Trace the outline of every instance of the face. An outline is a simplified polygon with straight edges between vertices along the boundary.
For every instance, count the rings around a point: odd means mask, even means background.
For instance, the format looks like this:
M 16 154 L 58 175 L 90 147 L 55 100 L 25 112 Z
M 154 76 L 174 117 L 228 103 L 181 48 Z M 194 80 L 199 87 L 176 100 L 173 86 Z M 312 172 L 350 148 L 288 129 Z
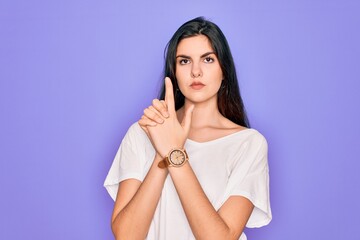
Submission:
M 217 101 L 217 93 L 221 85 L 223 74 L 220 65 L 209 40 L 205 35 L 198 35 L 197 36 L 186 38 L 180 41 L 177 47 L 176 60 L 176 76 L 180 90 L 185 97 L 185 101 L 190 101 L 194 103 L 199 103 L 209 101 Z

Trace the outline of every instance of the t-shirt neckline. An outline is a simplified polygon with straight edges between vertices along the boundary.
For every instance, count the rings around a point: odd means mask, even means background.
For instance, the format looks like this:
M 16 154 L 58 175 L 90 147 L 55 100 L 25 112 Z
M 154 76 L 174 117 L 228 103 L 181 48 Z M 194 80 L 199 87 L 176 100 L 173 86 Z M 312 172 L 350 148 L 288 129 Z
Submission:
M 202 145 L 209 144 L 225 140 L 244 133 L 245 132 L 247 132 L 254 129 L 250 128 L 247 128 L 238 131 L 221 137 L 211 140 L 203 142 L 199 142 L 194 140 L 192 140 L 188 138 L 186 141 L 190 143 L 195 144 Z

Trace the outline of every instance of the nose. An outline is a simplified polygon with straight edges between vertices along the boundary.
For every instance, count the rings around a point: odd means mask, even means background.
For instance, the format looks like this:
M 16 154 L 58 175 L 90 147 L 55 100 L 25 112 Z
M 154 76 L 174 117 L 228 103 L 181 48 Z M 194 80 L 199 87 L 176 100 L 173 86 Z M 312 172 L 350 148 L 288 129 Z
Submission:
M 197 78 L 202 76 L 202 71 L 199 65 L 199 64 L 194 63 L 192 66 L 191 71 L 191 77 L 193 78 Z

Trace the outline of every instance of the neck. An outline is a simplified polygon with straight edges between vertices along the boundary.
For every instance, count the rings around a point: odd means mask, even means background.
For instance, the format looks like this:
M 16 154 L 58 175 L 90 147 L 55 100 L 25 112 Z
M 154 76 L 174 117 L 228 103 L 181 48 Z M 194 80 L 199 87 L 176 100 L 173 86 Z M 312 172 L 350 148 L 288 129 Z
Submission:
M 193 103 L 187 100 L 186 99 L 184 106 L 178 110 L 178 118 L 180 122 L 182 121 L 184 114 L 185 110 L 190 106 L 193 104 L 195 104 L 194 111 L 193 109 L 191 124 L 191 128 L 200 128 L 210 126 L 215 126 L 213 127 L 219 126 L 222 118 L 224 118 L 221 114 L 218 109 L 217 103 L 216 99 L 215 101 L 201 103 Z

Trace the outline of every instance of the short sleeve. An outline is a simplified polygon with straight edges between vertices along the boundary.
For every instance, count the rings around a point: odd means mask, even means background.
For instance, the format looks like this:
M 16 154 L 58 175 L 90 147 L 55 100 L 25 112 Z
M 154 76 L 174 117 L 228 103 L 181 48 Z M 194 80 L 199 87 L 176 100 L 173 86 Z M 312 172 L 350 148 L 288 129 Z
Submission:
M 122 141 L 120 146 L 116 154 L 111 167 L 105 179 L 104 186 L 114 201 L 115 201 L 118 190 L 119 183 L 124 180 L 133 178 L 138 180 L 143 181 L 145 174 L 146 163 L 145 150 L 147 136 L 136 122 L 129 129 L 126 134 Z
M 228 183 L 226 190 L 226 199 L 231 196 L 243 196 L 250 200 L 254 205 L 253 211 L 246 225 L 248 228 L 260 227 L 268 224 L 272 218 L 269 195 L 269 183 L 268 152 L 268 148 L 266 140 L 261 134 L 256 131 L 248 140 L 241 144 L 237 153 L 235 161 L 233 162 Z

